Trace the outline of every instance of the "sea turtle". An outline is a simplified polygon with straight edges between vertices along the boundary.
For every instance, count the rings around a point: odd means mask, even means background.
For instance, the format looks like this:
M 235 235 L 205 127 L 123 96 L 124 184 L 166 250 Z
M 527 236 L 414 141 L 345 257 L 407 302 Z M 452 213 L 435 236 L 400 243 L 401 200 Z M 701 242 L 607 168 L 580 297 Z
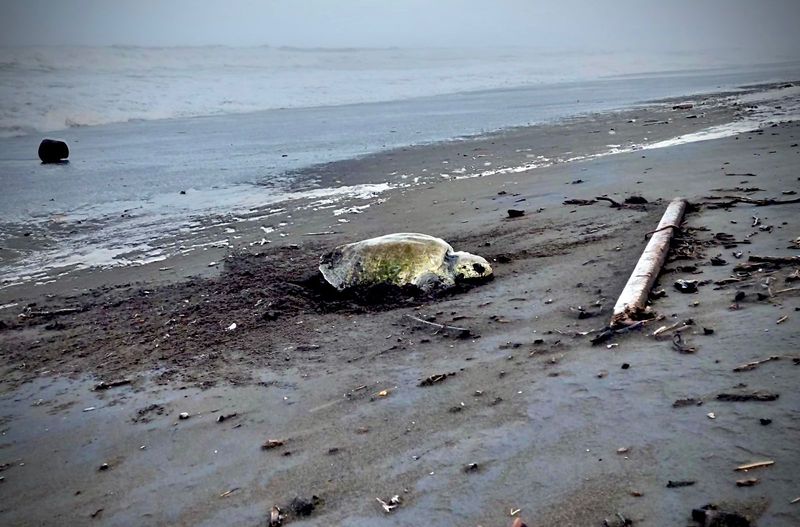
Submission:
M 427 292 L 454 286 L 457 280 L 483 279 L 492 276 L 492 267 L 483 257 L 464 252 L 455 252 L 449 244 L 440 238 L 418 233 L 394 233 L 337 247 L 321 257 L 319 269 L 326 281 L 340 291 L 357 286 L 367 286 L 385 283 L 400 286 L 412 284 Z

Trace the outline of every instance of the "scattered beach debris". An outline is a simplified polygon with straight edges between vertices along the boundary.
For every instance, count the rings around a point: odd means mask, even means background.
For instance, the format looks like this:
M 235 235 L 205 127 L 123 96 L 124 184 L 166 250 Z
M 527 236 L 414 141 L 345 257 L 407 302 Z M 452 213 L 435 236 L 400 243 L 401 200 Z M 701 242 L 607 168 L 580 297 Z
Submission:
M 757 206 L 766 206 L 788 204 L 800 203 L 800 198 L 786 199 L 782 200 L 769 198 L 761 199 L 757 199 L 746 196 L 729 196 L 705 196 L 706 201 L 700 203 L 709 208 L 729 208 L 739 203 L 751 204 Z M 735 174 L 739 176 L 744 174 Z
M 472 472 L 477 472 L 480 468 L 479 464 L 474 462 L 468 464 L 464 467 L 463 471 L 467 473 Z
M 603 524 L 604 527 L 628 527 L 633 525 L 633 521 L 625 516 L 621 513 L 617 512 L 613 517 L 604 519 Z
M 744 479 L 738 480 L 736 481 L 736 485 L 739 487 L 748 487 L 756 485 L 761 481 L 757 478 L 746 478 L 748 479 Z
M 106 382 L 102 381 L 96 385 L 93 389 L 95 391 L 100 391 L 109 389 L 115 387 L 126 385 L 131 383 L 133 380 L 125 378 L 117 380 Z
M 190 418 L 190 414 L 187 412 L 181 412 L 179 415 L 179 419 L 181 420 L 185 420 Z
M 672 106 L 673 111 L 674 110 L 688 110 L 693 108 L 695 104 L 687 102 L 683 102 L 685 103 L 679 103 Z
M 568 199 L 562 202 L 565 205 L 575 205 L 584 206 L 593 204 L 598 201 L 591 199 Z
M 165 408 L 163 405 L 154 403 L 145 407 L 138 409 L 132 420 L 135 423 L 147 423 L 153 420 L 154 415 L 163 415 L 165 412 Z
M 761 461 L 740 465 L 733 470 L 738 471 L 746 471 L 758 468 L 766 467 L 774 465 L 775 461 L 771 460 L 764 460 L 766 461 Z
M 228 331 L 232 331 L 236 329 L 237 328 L 237 324 L 234 322 L 235 323 L 231 323 L 226 329 Z
M 712 266 L 724 266 L 728 264 L 729 263 L 720 256 L 722 255 L 716 255 L 710 259 L 710 262 Z
M 229 414 L 222 414 L 217 417 L 216 422 L 221 423 L 227 420 L 237 417 L 238 413 L 233 413 Z
M 700 523 L 701 527 L 750 527 L 751 523 L 746 517 L 738 513 L 721 510 L 715 505 L 709 504 L 691 511 L 691 516 L 694 521 Z
M 666 486 L 668 488 L 677 488 L 695 485 L 696 481 L 692 480 L 669 480 Z
M 687 354 L 691 354 L 697 351 L 695 347 L 687 346 L 684 342 L 681 333 L 676 333 L 673 335 L 672 342 L 673 348 L 680 353 Z
M 517 218 L 521 217 L 525 215 L 525 211 L 524 210 L 516 209 L 508 209 L 507 212 L 508 218 Z
M 672 408 L 682 408 L 685 406 L 702 406 L 703 402 L 699 399 L 695 399 L 694 397 L 689 397 L 685 399 L 679 399 L 672 403 Z
M 632 195 L 625 198 L 624 201 L 625 204 L 636 205 L 643 205 L 649 203 L 647 199 L 641 196 L 637 195 Z
M 269 439 L 261 445 L 262 450 L 269 450 L 277 448 L 283 446 L 287 440 L 279 439 Z
M 776 356 L 771 356 L 764 359 L 757 360 L 749 362 L 733 368 L 732 372 L 738 372 L 749 371 L 757 368 L 762 364 L 773 361 L 779 360 L 783 357 L 775 355 Z
M 699 281 L 697 280 L 692 280 L 680 279 L 675 281 L 674 286 L 679 292 L 684 293 L 693 293 L 697 292 Z
M 66 143 L 63 141 L 45 138 L 41 142 L 38 149 L 38 155 L 43 164 L 59 163 L 65 161 L 69 156 L 69 149 Z
M 225 498 L 229 496 L 240 489 L 240 487 L 236 487 L 224 492 L 219 495 L 219 498 Z
M 321 502 L 320 498 L 315 495 L 308 499 L 297 497 L 293 498 L 289 506 L 290 510 L 298 517 L 307 516 L 311 515 L 315 509 Z
M 400 505 L 402 501 L 399 495 L 395 495 L 390 498 L 386 500 L 376 497 L 376 499 L 380 504 L 383 509 L 386 513 L 390 513 L 396 509 Z
M 717 401 L 729 402 L 766 401 L 773 401 L 779 399 L 779 394 L 765 391 L 758 391 L 746 394 L 726 393 L 721 393 L 716 396 Z
M 716 419 L 716 414 L 714 412 L 710 412 L 707 414 L 706 415 L 708 418 L 713 420 Z
M 456 375 L 456 372 L 448 372 L 450 373 L 434 374 L 429 376 L 421 381 L 418 385 L 422 387 L 425 386 L 431 386 L 435 384 L 439 383 L 443 381 L 447 378 Z
M 676 322 L 670 325 L 666 326 L 662 326 L 655 330 L 652 334 L 653 337 L 658 337 L 666 334 L 675 330 L 679 332 L 686 328 L 694 325 L 694 320 L 690 318 L 685 320 Z
M 110 465 L 107 463 L 103 463 L 98 467 L 98 471 L 106 471 L 110 469 Z
M 772 423 L 772 419 L 766 418 L 760 418 L 759 421 L 761 426 L 766 426 Z
M 453 287 L 459 280 L 482 280 L 492 276 L 492 266 L 482 257 L 464 252 L 457 252 L 444 240 L 423 234 L 413 233 L 396 233 L 339 246 L 321 257 L 319 269 L 326 281 L 340 291 L 350 288 L 384 284 L 397 286 L 412 285 L 426 292 Z
M 270 511 L 268 522 L 268 527 L 278 527 L 282 525 L 284 518 L 281 509 L 277 505 L 273 505 Z
M 457 333 L 459 337 L 464 338 L 469 338 L 472 334 L 469 329 L 460 327 L 447 325 L 429 321 L 410 315 L 406 314 L 405 317 L 418 323 L 430 326 L 437 328 L 437 331 L 433 333 L 436 334 L 443 330 L 448 331 L 452 331 Z

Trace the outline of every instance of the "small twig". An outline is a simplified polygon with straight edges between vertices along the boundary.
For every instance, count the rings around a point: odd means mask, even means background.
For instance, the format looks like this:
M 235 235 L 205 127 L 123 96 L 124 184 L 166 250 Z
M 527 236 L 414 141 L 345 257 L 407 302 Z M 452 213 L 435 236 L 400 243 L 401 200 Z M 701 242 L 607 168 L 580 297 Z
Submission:
M 443 330 L 449 330 L 456 331 L 469 334 L 470 330 L 466 328 L 459 327 L 446 325 L 428 321 L 411 315 L 406 314 L 404 316 L 415 321 L 416 322 L 432 326 L 438 328 L 436 332 Z
M 614 200 L 608 197 L 602 196 L 598 197 L 596 197 L 595 200 L 600 201 L 608 201 L 614 209 L 615 208 L 623 208 L 626 206 L 625 205 Z
M 683 341 L 682 337 L 680 333 L 675 333 L 673 336 L 673 346 L 678 352 L 686 354 L 693 353 L 697 350 L 693 347 L 686 346 Z
M 653 234 L 671 228 L 673 228 L 681 231 L 682 227 L 678 225 L 668 225 L 666 226 L 665 226 L 649 232 L 644 235 L 645 240 L 646 239 Z
M 224 498 L 230 495 L 236 491 L 240 489 L 240 487 L 235 487 L 219 495 L 220 498 Z

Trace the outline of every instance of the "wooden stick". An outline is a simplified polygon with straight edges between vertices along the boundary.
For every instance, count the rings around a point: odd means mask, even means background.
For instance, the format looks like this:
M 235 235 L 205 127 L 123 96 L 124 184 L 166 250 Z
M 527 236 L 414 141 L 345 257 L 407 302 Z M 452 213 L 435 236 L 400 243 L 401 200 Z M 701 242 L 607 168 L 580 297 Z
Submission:
M 469 332 L 469 329 L 460 327 L 453 326 L 427 321 L 423 319 L 406 314 L 405 316 L 410 319 L 416 322 L 432 326 L 438 328 L 437 332 L 441 330 L 450 330 L 462 332 Z
M 624 326 L 631 323 L 644 311 L 649 293 L 666 259 L 675 226 L 680 225 L 688 202 L 683 198 L 674 198 L 667 208 L 654 234 L 650 239 L 629 279 L 615 305 L 611 322 L 612 327 Z M 665 228 L 672 226 L 672 229 Z
M 756 368 L 761 364 L 781 359 L 781 356 L 771 356 L 764 359 L 756 360 L 736 367 L 731 371 L 736 372 L 750 371 Z
M 738 466 L 734 471 L 745 471 L 749 470 L 773 465 L 775 462 L 771 460 L 756 462 L 742 465 Z

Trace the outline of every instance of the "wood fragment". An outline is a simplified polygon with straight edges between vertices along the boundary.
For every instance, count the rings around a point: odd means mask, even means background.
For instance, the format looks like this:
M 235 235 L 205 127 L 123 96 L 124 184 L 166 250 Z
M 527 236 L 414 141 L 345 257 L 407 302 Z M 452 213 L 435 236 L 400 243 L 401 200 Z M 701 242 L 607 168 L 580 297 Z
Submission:
M 712 208 L 725 208 L 730 207 L 738 203 L 745 203 L 757 206 L 764 206 L 788 204 L 800 203 L 800 198 L 781 200 L 768 198 L 762 199 L 756 199 L 745 196 L 706 196 L 705 199 L 712 200 L 703 202 L 701 203 Z
M 747 394 L 731 393 L 721 393 L 717 395 L 716 400 L 724 402 L 737 402 L 758 401 L 762 402 L 769 401 L 773 401 L 779 399 L 779 394 L 775 393 L 759 391 Z
M 788 319 L 788 315 L 785 315 L 781 317 L 776 321 L 776 324 L 780 324 L 784 322 Z
M 766 460 L 764 461 L 755 462 L 741 465 L 735 468 L 735 471 L 745 471 L 757 468 L 767 467 L 773 465 L 775 462 L 772 460 Z
M 611 323 L 612 327 L 628 325 L 644 313 L 649 293 L 666 259 L 674 229 L 666 227 L 680 225 L 682 219 L 688 203 L 684 198 L 675 198 L 668 206 L 655 232 L 649 241 L 614 307 Z
M 781 356 L 771 356 L 764 359 L 756 360 L 736 367 L 731 371 L 738 372 L 749 371 L 755 369 L 759 366 L 764 363 L 781 359 Z
M 102 381 L 94 387 L 94 391 L 106 390 L 110 388 L 130 384 L 133 380 L 126 378 L 107 382 Z
M 269 439 L 260 447 L 264 450 L 268 450 L 276 448 L 284 445 L 285 444 L 285 440 L 277 439 Z
M 589 205 L 596 203 L 596 200 L 586 199 L 568 199 L 563 201 L 564 206 L 565 205 L 578 205 L 582 206 Z
M 779 265 L 800 265 L 800 256 L 791 256 L 787 257 L 775 256 L 770 256 L 752 255 L 747 259 L 751 262 L 762 263 L 769 263 Z
M 748 479 L 744 479 L 738 480 L 736 481 L 736 485 L 740 487 L 748 487 L 753 486 L 761 482 L 758 478 L 746 478 Z
M 456 375 L 456 372 L 448 372 L 450 373 L 435 374 L 428 377 L 421 381 L 418 386 L 422 387 L 429 386 L 439 383 L 443 381 L 447 378 Z
M 606 196 L 599 196 L 601 197 L 596 197 L 595 200 L 600 201 L 608 201 L 611 205 L 612 208 L 623 208 L 627 207 L 625 205 L 614 200 Z
M 231 495 L 233 493 L 240 489 L 240 487 L 236 487 L 220 494 L 219 496 L 220 498 L 224 498 Z

